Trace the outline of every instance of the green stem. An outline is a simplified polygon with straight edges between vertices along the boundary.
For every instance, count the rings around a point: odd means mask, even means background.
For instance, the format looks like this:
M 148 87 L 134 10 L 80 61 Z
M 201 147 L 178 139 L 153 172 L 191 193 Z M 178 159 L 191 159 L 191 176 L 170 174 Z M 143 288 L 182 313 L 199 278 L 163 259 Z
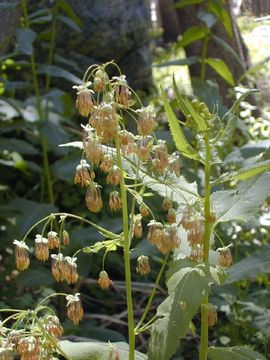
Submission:
M 41 134 L 41 144 L 43 160 L 43 175 L 46 180 L 47 186 L 48 196 L 50 203 L 54 204 L 54 196 L 52 184 L 51 175 L 49 167 L 48 154 L 46 138 Z M 44 121 L 45 119 L 42 109 L 42 106 L 40 90 L 38 80 L 34 50 L 33 50 L 30 58 L 31 70 L 36 101 L 37 109 L 40 123 Z M 30 24 L 29 20 L 28 15 L 26 0 L 21 0 L 21 5 L 24 23 L 25 28 L 30 28 Z
M 129 360 L 135 360 L 135 342 L 134 319 L 133 312 L 132 291 L 131 280 L 130 257 L 130 251 L 129 230 L 128 217 L 127 196 L 124 178 L 123 174 L 124 174 L 121 155 L 120 148 L 119 137 L 118 132 L 115 137 L 115 144 L 117 152 L 117 161 L 122 177 L 120 184 L 120 189 L 122 204 L 122 219 L 123 223 L 124 245 L 124 254 L 125 274 L 126 292 L 126 296 L 128 315 L 128 323 L 129 345 Z
M 205 132 L 205 146 L 206 150 L 205 169 L 205 188 L 204 211 L 205 222 L 204 237 L 204 261 L 205 265 L 208 265 L 209 259 L 210 242 L 211 232 L 210 214 L 211 210 L 210 198 L 211 192 L 210 182 L 211 160 L 211 150 L 209 140 L 209 132 Z M 201 306 L 201 338 L 200 345 L 199 360 L 207 360 L 208 340 L 208 305 L 209 301 L 207 292 Z
M 205 58 L 206 60 L 208 46 L 209 36 L 208 31 L 210 30 L 207 28 L 206 27 L 205 34 L 203 45 L 201 59 L 201 80 L 204 81 L 206 77 L 206 65 Z
M 143 314 L 140 320 L 135 329 L 135 332 L 136 334 L 141 332 L 140 330 L 142 329 L 141 325 L 143 324 L 144 320 L 147 315 L 149 310 L 152 303 L 152 301 L 156 292 L 156 290 L 162 275 L 168 260 L 169 254 L 169 252 L 164 259 L 161 267 L 155 282 L 153 289 L 149 298 Z

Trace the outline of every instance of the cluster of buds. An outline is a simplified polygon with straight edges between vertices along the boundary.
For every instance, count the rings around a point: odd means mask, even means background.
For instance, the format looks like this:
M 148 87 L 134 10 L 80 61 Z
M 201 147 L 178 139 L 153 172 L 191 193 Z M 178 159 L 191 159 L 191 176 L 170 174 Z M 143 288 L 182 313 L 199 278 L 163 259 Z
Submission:
M 38 360 L 41 358 L 42 348 L 41 340 L 39 336 L 35 336 L 31 335 L 29 336 L 23 337 L 18 340 L 18 342 L 16 350 L 19 355 L 21 360 Z
M 167 219 L 170 225 L 176 223 L 176 212 L 174 208 L 173 207 L 173 202 L 171 198 L 167 197 L 165 197 L 163 201 L 162 206 L 163 211 L 167 212 Z
M 95 174 L 91 167 L 87 162 L 86 160 L 81 160 L 79 165 L 76 167 L 76 171 L 74 181 L 75 184 L 78 184 L 82 186 L 83 187 L 85 187 L 91 183 L 91 181 L 93 181 L 95 177 Z
M 72 284 L 76 282 L 78 278 L 77 267 L 76 260 L 78 259 L 74 257 L 65 256 L 61 253 L 57 254 L 53 254 L 51 255 L 52 259 L 52 268 L 51 268 L 54 279 L 59 282 L 63 281 L 67 281 L 68 284 Z
M 53 315 L 49 315 L 45 318 L 44 319 L 44 327 L 49 334 L 57 338 L 58 338 L 63 335 L 63 328 L 57 316 Z
M 183 227 L 187 232 L 187 238 L 191 248 L 191 256 L 190 256 L 193 260 L 200 261 L 203 259 L 203 249 L 204 231 L 205 221 L 203 217 L 195 209 L 191 207 L 187 207 L 184 211 L 182 217 L 181 223 Z
M 147 234 L 148 241 L 156 245 L 158 249 L 161 253 L 165 254 L 172 250 L 174 250 L 180 246 L 180 238 L 179 238 L 177 226 L 175 224 L 171 225 L 165 226 L 161 223 L 154 220 L 151 220 L 149 224 L 148 223 L 149 228 L 148 235 Z

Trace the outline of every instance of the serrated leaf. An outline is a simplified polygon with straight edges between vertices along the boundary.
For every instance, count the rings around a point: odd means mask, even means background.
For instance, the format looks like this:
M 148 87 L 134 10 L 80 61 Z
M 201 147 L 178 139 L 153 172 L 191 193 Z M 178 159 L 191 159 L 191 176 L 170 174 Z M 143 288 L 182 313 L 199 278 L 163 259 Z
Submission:
M 188 29 L 184 32 L 180 41 L 178 44 L 178 46 L 183 47 L 185 47 L 190 44 L 205 37 L 206 33 L 205 31 L 205 27 L 195 26 Z
M 230 84 L 228 85 L 234 86 L 235 84 L 232 73 L 226 64 L 222 59 L 214 58 L 209 58 L 205 59 L 205 61 L 206 65 L 207 64 L 213 69 L 225 80 Z
M 168 101 L 165 93 L 163 91 L 163 100 L 165 109 L 167 116 L 171 134 L 172 134 L 176 147 L 183 155 L 189 158 L 198 160 L 196 159 L 200 158 L 194 148 L 190 145 L 186 139 L 178 120 L 175 115 Z
M 177 102 L 181 110 L 185 116 L 186 118 L 189 114 L 190 115 L 192 116 L 197 126 L 199 131 L 206 131 L 208 128 L 205 119 L 199 115 L 197 113 L 193 108 L 191 104 L 187 98 L 182 97 L 177 86 L 174 75 L 173 77 L 173 86 L 176 97 Z
M 205 0 L 181 0 L 177 2 L 176 3 L 174 6 L 176 8 L 182 8 L 188 6 L 202 3 Z
M 18 30 L 17 28 L 16 34 L 18 45 L 18 51 L 26 55 L 32 55 L 33 51 L 33 43 L 37 36 L 37 35 L 33 30 L 26 28 L 19 28 Z
M 211 202 L 213 210 L 216 214 L 217 218 L 217 222 L 226 222 L 234 220 L 247 221 L 252 218 L 254 214 L 266 199 L 270 191 L 270 173 L 265 173 L 261 175 L 240 183 L 237 186 L 236 190 L 227 190 L 214 192 L 211 196 Z
M 151 339 L 150 339 L 148 356 L 149 360 L 169 360 L 178 348 L 180 338 L 184 337 L 189 329 L 189 325 L 196 313 L 204 297 L 209 285 L 209 280 L 203 270 L 197 266 L 198 267 L 187 267 L 174 274 L 174 281 L 176 281 L 176 286 L 168 298 L 158 307 L 157 316 L 160 317 L 154 324 L 151 329 Z
M 127 359 L 129 352 L 128 344 L 122 342 L 110 343 L 101 342 L 97 341 L 85 342 L 72 342 L 65 340 L 58 343 L 61 348 L 68 357 L 72 360 L 107 360 L 110 358 L 110 354 L 113 345 L 118 351 L 121 359 Z M 147 355 L 137 351 L 135 353 L 135 360 L 147 360 Z
M 236 346 L 236 347 L 225 348 L 219 347 L 220 348 L 215 348 L 213 347 L 208 349 L 208 355 L 211 360 L 262 360 L 266 360 L 266 358 L 262 355 L 255 351 L 249 348 L 245 347 Z
M 257 251 L 246 258 L 234 264 L 227 270 L 228 278 L 226 279 L 226 283 L 232 283 L 238 281 L 255 279 L 254 278 L 259 275 L 265 273 L 270 274 L 270 247 L 268 246 L 258 251 Z

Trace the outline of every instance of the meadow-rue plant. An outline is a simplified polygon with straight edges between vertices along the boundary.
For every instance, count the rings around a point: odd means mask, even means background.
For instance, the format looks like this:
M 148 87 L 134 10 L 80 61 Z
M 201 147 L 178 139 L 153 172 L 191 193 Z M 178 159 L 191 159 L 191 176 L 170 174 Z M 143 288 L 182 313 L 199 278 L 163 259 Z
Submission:
M 30 264 L 29 253 L 32 233 L 38 225 L 44 224 L 42 231 L 34 240 L 36 258 L 43 262 L 51 259 L 51 272 L 56 281 L 75 285 L 79 277 L 77 264 L 81 252 L 87 253 L 105 251 L 97 283 L 104 290 L 108 291 L 114 285 L 105 269 L 106 255 L 119 248 L 123 250 L 128 324 L 128 359 L 169 360 L 177 350 L 180 339 L 185 337 L 188 331 L 196 331 L 192 321 L 199 309 L 201 314 L 200 331 L 199 360 L 228 358 L 226 349 L 209 347 L 208 333 L 218 320 L 217 307 L 209 302 L 211 286 L 221 284 L 225 276 L 224 270 L 232 264 L 231 246 L 225 246 L 214 230 L 218 223 L 246 217 L 247 213 L 254 212 L 254 205 L 245 200 L 245 212 L 242 211 L 241 201 L 255 192 L 257 187 L 250 184 L 249 179 L 255 176 L 260 186 L 265 186 L 268 175 L 263 173 L 268 167 L 261 166 L 215 177 L 213 169 L 221 164 L 222 150 L 235 127 L 235 107 L 221 120 L 215 112 L 210 112 L 206 105 L 197 99 L 191 101 L 181 95 L 174 80 L 174 89 L 177 102 L 187 121 L 179 122 L 164 92 L 162 97 L 167 115 L 171 132 L 178 152 L 169 153 L 166 141 L 157 138 L 154 132 L 158 125 L 155 111 L 152 106 L 143 106 L 139 98 L 129 86 L 126 78 L 114 62 L 91 66 L 86 71 L 81 85 L 73 87 L 77 90 L 76 106 L 80 114 L 88 119 L 88 123 L 82 126 L 82 158 L 75 170 L 74 183 L 84 189 L 86 206 L 92 214 L 101 212 L 106 201 L 111 212 L 122 212 L 122 231 L 115 233 L 89 220 L 73 214 L 59 212 L 46 216 L 31 227 L 21 241 L 14 240 L 16 266 L 19 271 L 26 271 Z M 56 295 L 66 297 L 67 317 L 77 325 L 82 319 L 84 314 L 80 294 L 57 293 L 47 296 L 33 311 L 3 309 L 11 314 L 0 326 L 0 359 L 9 359 L 11 353 L 17 353 L 21 359 L 52 359 L 57 353 L 70 360 L 58 341 L 64 330 L 53 310 L 43 304 Z M 131 250 L 137 242 L 144 238 L 156 247 L 163 259 L 151 293 L 142 315 L 136 325 L 133 310 L 132 277 L 134 273 L 146 277 L 151 271 L 149 256 L 140 254 L 135 265 L 131 259 Z M 64 226 L 71 219 L 86 223 L 103 235 L 104 240 L 78 250 L 71 256 L 64 256 L 64 249 L 73 242 Z M 180 155 L 198 162 L 204 171 L 204 190 L 199 195 L 196 183 L 188 183 L 181 174 Z M 168 296 L 160 305 L 155 316 L 149 318 L 149 311 L 159 283 L 166 267 L 168 267 L 166 281 Z M 148 355 L 135 352 L 135 337 L 145 331 L 150 333 Z M 157 216 L 149 204 L 147 188 L 163 197 L 160 206 L 161 216 Z M 180 124 L 189 127 L 196 140 L 196 150 L 187 140 Z M 107 351 L 109 358 L 122 359 L 116 345 L 108 344 Z M 232 180 L 237 181 L 246 180 L 236 185 L 236 190 L 222 190 L 221 185 Z M 230 348 L 231 355 L 247 352 L 251 359 L 256 359 L 256 351 Z M 96 173 L 99 168 L 105 180 L 110 192 L 105 192 Z M 134 135 L 126 122 L 126 116 L 136 124 L 137 131 Z M 120 74 L 110 78 L 108 68 L 112 67 Z M 260 205 L 266 197 L 261 197 L 256 206 Z M 220 185 L 218 192 L 212 190 Z M 5 327 L 9 321 L 12 327 Z M 229 214 L 233 205 L 235 210 Z

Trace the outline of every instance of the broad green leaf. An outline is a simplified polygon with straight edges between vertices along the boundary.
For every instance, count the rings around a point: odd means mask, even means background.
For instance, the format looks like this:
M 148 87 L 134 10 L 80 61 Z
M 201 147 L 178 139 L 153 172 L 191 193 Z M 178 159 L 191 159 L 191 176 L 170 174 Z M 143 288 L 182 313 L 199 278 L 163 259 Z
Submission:
M 222 59 L 214 58 L 207 58 L 206 60 L 205 58 L 206 65 L 207 64 L 211 67 L 225 80 L 230 84 L 228 85 L 234 86 L 235 84 L 232 73 L 226 64 Z
M 72 342 L 65 340 L 58 343 L 61 348 L 68 357 L 72 360 L 106 360 L 110 359 L 110 355 L 113 354 L 113 348 L 117 349 L 118 353 L 119 353 L 120 359 L 128 359 L 128 344 L 121 342 L 112 343 L 108 342 L 108 343 L 96 341 L 82 342 Z M 140 352 L 136 351 L 135 356 L 135 360 L 147 360 L 147 355 Z
M 205 119 L 196 113 L 188 99 L 183 97 L 180 93 L 175 80 L 175 77 L 173 77 L 173 83 L 174 91 L 176 96 L 177 102 L 181 110 L 185 116 L 186 118 L 189 114 L 190 115 L 192 116 L 197 126 L 199 131 L 206 131 L 207 129 L 207 125 Z
M 184 66 L 188 65 L 189 66 L 194 64 L 198 62 L 199 61 L 199 57 L 195 56 L 191 56 L 191 57 L 184 58 L 182 59 L 170 60 L 165 62 L 153 64 L 152 66 L 155 67 L 160 67 L 177 66 Z
M 205 31 L 206 31 L 204 27 L 196 26 L 195 26 L 188 29 L 184 32 L 180 41 L 177 45 L 181 47 L 185 47 L 190 44 L 205 37 L 206 33 Z
M 252 254 L 246 258 L 234 264 L 227 270 L 228 278 L 226 279 L 226 283 L 232 283 L 237 281 L 248 280 L 252 280 L 257 276 L 265 273 L 270 274 L 270 247 L 267 246 L 262 249 Z
M 236 347 L 225 348 L 219 347 L 216 348 L 212 347 L 208 349 L 208 355 L 210 359 L 211 360 L 266 360 L 266 358 L 262 355 L 255 351 L 249 348 L 245 347 L 236 346 Z
M 176 8 L 182 8 L 188 6 L 202 3 L 205 0 L 181 0 L 177 2 L 176 3 L 174 6 Z
M 188 267 L 181 269 L 173 275 L 174 281 L 171 294 L 169 296 L 158 308 L 157 313 L 158 318 L 151 328 L 151 335 L 148 356 L 149 360 L 169 360 L 178 348 L 180 339 L 184 337 L 189 330 L 189 326 L 192 319 L 196 314 L 201 303 L 205 295 L 205 291 L 208 289 L 210 280 L 202 269 L 198 266 L 194 267 Z
M 229 13 L 228 12 L 221 3 L 216 1 L 212 1 L 211 4 L 209 1 L 208 6 L 209 10 L 219 17 L 226 31 L 230 37 L 233 37 L 233 28 L 231 18 Z
M 20 3 L 18 2 L 20 1 L 11 3 L 8 1 L 7 2 L 5 1 L 3 2 L 1 2 L 0 5 L 0 10 L 12 9 L 13 8 L 18 7 L 16 6 Z
M 251 166 L 246 167 L 241 169 L 237 171 L 233 174 L 227 176 L 229 177 L 224 179 L 220 182 L 228 181 L 237 180 L 246 180 L 262 173 L 270 170 L 270 160 L 266 160 L 257 163 Z
M 27 287 L 48 287 L 53 285 L 54 284 L 54 280 L 51 274 L 51 271 L 43 266 L 31 266 L 26 272 L 20 273 L 18 280 L 19 280 L 21 285 Z M 31 245 L 30 241 L 26 244 Z M 32 244 L 33 246 L 33 241 Z
M 26 55 L 32 55 L 33 51 L 33 43 L 37 36 L 37 35 L 33 30 L 26 28 L 19 28 L 18 30 L 17 28 L 16 34 L 18 46 L 18 51 Z
M 224 165 L 230 164 L 231 163 L 236 164 L 240 164 L 244 161 L 251 158 L 255 158 L 257 162 L 258 158 L 258 156 L 261 155 L 260 159 L 265 160 L 270 160 L 265 157 L 265 159 L 262 154 L 265 153 L 270 146 L 270 140 L 265 140 L 259 141 L 255 143 L 250 142 L 241 147 L 237 148 L 233 151 L 224 159 L 223 164 Z
M 183 155 L 189 158 L 195 159 L 199 160 L 199 157 L 197 153 L 194 148 L 190 145 L 186 139 L 178 120 L 175 115 L 168 101 L 165 93 L 163 91 L 163 100 L 167 116 L 171 134 L 172 134 L 176 147 Z
M 268 197 L 270 190 L 270 173 L 264 173 L 259 176 L 240 183 L 237 186 L 235 190 L 227 190 L 214 192 L 211 196 L 211 202 L 213 210 L 216 214 L 217 218 L 217 222 L 226 222 L 234 220 L 247 221 L 252 218 L 257 210 Z
M 0 151 L 6 151 L 4 150 L 11 151 L 17 151 L 17 152 L 22 154 L 33 155 L 38 154 L 38 150 L 35 148 L 30 143 L 23 140 L 21 140 L 13 138 L 0 138 Z
M 53 212 L 57 212 L 58 208 L 51 204 L 39 203 L 22 198 L 13 198 L 9 203 L 9 209 L 22 215 L 19 222 L 19 235 L 21 236 L 25 234 L 27 230 L 39 220 Z
M 45 122 L 44 123 L 41 130 L 47 141 L 50 150 L 52 150 L 55 154 L 64 155 L 69 151 L 65 148 L 59 146 L 59 144 L 67 142 L 70 138 L 69 134 L 65 131 L 62 128 L 60 123 L 57 118 L 57 116 L 55 120 L 53 117 L 55 114 L 53 113 L 49 113 L 49 119 Z
M 74 177 L 75 173 L 76 167 L 80 162 L 81 158 L 81 153 L 80 153 L 76 151 L 76 152 L 62 158 L 56 161 L 52 166 L 52 170 L 54 175 L 60 179 L 65 181 L 68 182 L 73 182 Z
M 74 84 L 81 84 L 82 81 L 76 76 L 70 72 L 58 66 L 54 65 L 44 65 L 40 67 L 38 71 L 40 74 L 44 74 L 48 75 L 52 77 L 57 77 L 62 78 L 69 81 Z

